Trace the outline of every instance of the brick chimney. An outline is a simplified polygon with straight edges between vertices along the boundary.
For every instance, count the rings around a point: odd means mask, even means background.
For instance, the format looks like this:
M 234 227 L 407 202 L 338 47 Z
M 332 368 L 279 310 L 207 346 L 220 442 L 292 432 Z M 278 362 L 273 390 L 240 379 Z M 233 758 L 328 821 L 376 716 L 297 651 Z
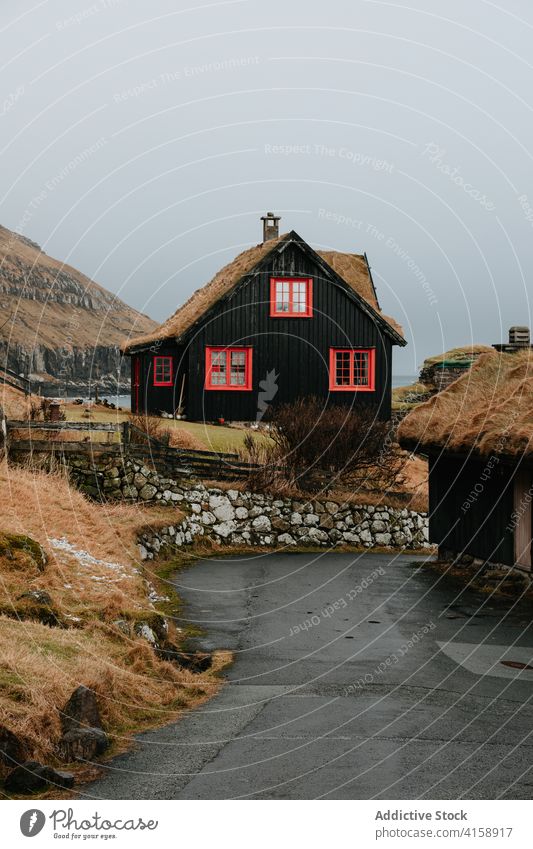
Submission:
M 494 344 L 493 347 L 497 350 L 503 352 L 511 353 L 515 351 L 527 349 L 531 348 L 530 335 L 530 329 L 526 326 L 513 326 L 509 328 L 509 339 L 508 343 L 502 343 Z
M 263 221 L 263 242 L 265 242 L 279 238 L 279 226 L 280 216 L 275 216 L 273 212 L 269 212 L 260 219 Z

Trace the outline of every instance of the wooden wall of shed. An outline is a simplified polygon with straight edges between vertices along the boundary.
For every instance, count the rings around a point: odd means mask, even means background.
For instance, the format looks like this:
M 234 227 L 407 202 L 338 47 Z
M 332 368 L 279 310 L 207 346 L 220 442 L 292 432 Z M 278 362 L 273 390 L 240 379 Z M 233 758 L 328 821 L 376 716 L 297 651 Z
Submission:
M 514 566 L 514 533 L 506 527 L 511 523 L 513 508 L 513 482 L 514 468 L 494 458 L 486 460 L 461 458 L 445 452 L 429 459 L 429 501 L 430 511 L 429 526 L 430 540 L 441 548 L 457 553 L 465 553 L 493 562 Z

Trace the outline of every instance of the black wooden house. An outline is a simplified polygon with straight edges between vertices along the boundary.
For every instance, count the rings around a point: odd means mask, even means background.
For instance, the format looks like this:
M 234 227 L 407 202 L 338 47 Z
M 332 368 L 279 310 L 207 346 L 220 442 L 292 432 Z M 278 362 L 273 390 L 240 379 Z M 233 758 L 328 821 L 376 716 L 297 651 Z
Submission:
M 322 397 L 325 403 L 372 404 L 379 418 L 387 420 L 391 414 L 391 380 L 392 346 L 406 344 L 400 326 L 381 312 L 366 255 L 313 250 L 295 231 L 278 236 L 278 218 L 271 213 L 263 217 L 263 242 L 241 253 L 151 334 L 127 340 L 122 350 L 132 358 L 131 404 L 133 412 L 181 414 L 194 421 L 259 421 L 269 406 L 312 395 Z
M 485 563 L 516 567 L 529 571 L 532 567 L 533 503 L 533 354 L 521 346 L 514 346 L 514 353 L 484 353 L 469 371 L 432 399 L 416 408 L 402 422 L 399 429 L 399 442 L 405 449 L 427 455 L 429 462 L 429 538 L 438 546 L 441 559 L 471 558 L 477 568 Z M 513 345 L 497 346 L 511 352 Z

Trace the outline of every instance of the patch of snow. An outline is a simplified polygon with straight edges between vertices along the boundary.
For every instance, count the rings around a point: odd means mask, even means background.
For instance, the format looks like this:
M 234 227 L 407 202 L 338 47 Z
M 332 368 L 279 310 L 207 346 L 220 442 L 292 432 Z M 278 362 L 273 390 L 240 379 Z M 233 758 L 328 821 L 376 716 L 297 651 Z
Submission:
M 49 542 L 52 547 L 57 550 L 62 551 L 70 555 L 82 565 L 87 566 L 101 566 L 114 571 L 123 571 L 125 567 L 121 564 L 107 561 L 96 558 L 87 551 L 77 548 L 64 537 L 58 539 L 50 538 Z

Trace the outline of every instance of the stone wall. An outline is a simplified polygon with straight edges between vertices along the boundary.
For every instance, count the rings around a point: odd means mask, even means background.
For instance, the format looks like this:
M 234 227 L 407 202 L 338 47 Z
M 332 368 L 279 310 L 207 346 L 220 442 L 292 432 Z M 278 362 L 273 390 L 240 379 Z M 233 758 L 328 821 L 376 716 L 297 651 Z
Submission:
M 305 501 L 234 490 L 225 491 L 197 484 L 187 489 L 177 489 L 176 495 L 183 497 L 180 505 L 187 513 L 183 521 L 150 534 L 144 533 L 140 539 L 140 559 L 151 559 L 165 546 L 184 546 L 200 538 L 207 538 L 216 543 L 236 546 L 251 545 L 280 547 L 293 546 L 323 546 L 328 547 L 341 545 L 370 548 L 377 546 L 414 549 L 428 548 L 428 515 L 405 509 L 340 503 L 329 500 L 313 500 Z
M 182 520 L 151 535 L 144 535 L 140 541 L 142 558 L 151 559 L 163 545 L 185 546 L 202 536 L 220 544 L 271 546 L 322 546 L 343 545 L 369 548 L 377 546 L 416 549 L 428 547 L 428 514 L 398 508 L 342 503 L 324 498 L 307 501 L 236 490 L 207 489 L 203 484 L 167 478 L 145 465 L 125 456 L 119 446 L 109 446 L 102 450 L 74 451 L 59 456 L 68 467 L 71 478 L 81 491 L 90 496 L 129 502 L 140 501 L 148 504 L 177 505 L 186 517 Z

